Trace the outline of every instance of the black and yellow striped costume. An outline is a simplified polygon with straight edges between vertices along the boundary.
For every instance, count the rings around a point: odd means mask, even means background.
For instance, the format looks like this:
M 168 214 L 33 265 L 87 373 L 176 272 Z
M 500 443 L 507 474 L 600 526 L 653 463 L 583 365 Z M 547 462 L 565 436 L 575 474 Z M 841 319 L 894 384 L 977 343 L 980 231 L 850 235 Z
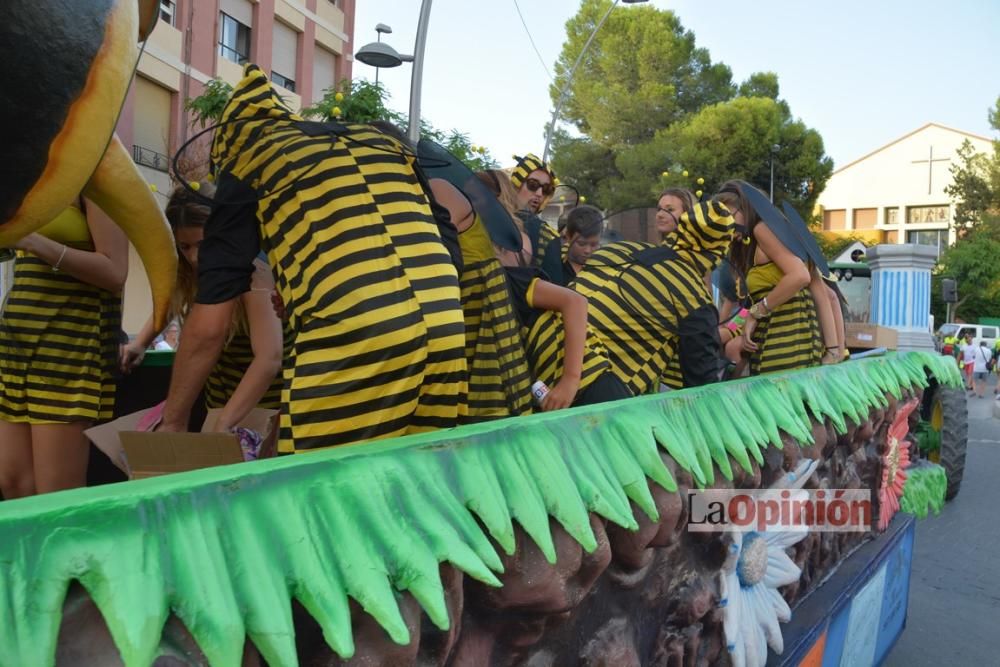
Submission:
M 542 381 L 550 388 L 560 380 L 564 368 L 565 334 L 562 313 L 539 309 L 535 304 L 534 291 L 539 281 L 544 279 L 544 274 L 534 268 L 507 268 L 507 273 L 513 298 L 517 305 L 522 326 L 521 330 L 533 378 Z M 604 373 L 610 371 L 610 365 L 605 347 L 596 331 L 588 324 L 578 397 Z
M 465 353 L 469 372 L 468 395 L 468 421 L 473 422 L 531 413 L 531 379 L 517 319 L 514 313 L 503 268 L 496 258 L 492 243 L 479 216 L 475 215 L 473 224 L 458 236 L 464 267 L 460 276 L 462 305 L 465 319 Z
M 527 211 L 522 211 L 517 214 L 532 245 L 532 267 L 541 269 L 546 262 L 546 253 L 554 249 L 559 249 L 560 255 L 563 253 L 561 244 L 552 243 L 560 237 L 556 230 L 538 216 Z M 550 261 L 561 261 L 562 257 L 554 259 L 550 257 Z
M 593 255 L 571 286 L 589 300 L 589 321 L 607 347 L 613 371 L 636 395 L 656 390 L 671 358 L 678 356 L 682 369 L 690 367 L 690 379 L 685 378 L 686 386 L 712 381 L 719 364 L 718 316 L 703 278 L 721 259 L 731 240 L 734 221 L 726 209 L 714 203 L 701 203 L 692 214 L 682 216 L 677 239 L 672 248 L 648 243 L 624 242 L 609 244 Z
M 80 281 L 64 272 L 54 272 L 49 264 L 34 255 L 19 251 L 15 260 L 14 278 L 0 317 L 0 419 L 10 422 L 35 423 L 94 422 L 112 418 L 121 316 L 121 296 Z M 94 250 L 86 218 L 80 209 L 71 207 L 38 232 L 77 249 Z
M 759 321 L 752 337 L 759 347 L 750 357 L 750 375 L 815 366 L 821 364 L 824 348 L 813 297 L 807 288 L 798 292 L 782 305 L 775 307 L 769 316 Z M 752 267 L 748 273 L 746 281 L 751 298 L 756 302 L 766 297 L 784 275 L 775 263 L 767 263 Z
M 466 413 L 467 374 L 464 352 L 464 330 L 457 270 L 442 240 L 412 156 L 398 141 L 367 126 L 308 123 L 288 111 L 260 69 L 250 64 L 227 106 L 213 144 L 212 163 L 219 176 L 216 203 L 199 256 L 199 302 L 207 279 L 229 265 L 240 267 L 253 261 L 238 253 L 217 265 L 215 257 L 228 257 L 229 233 L 245 233 L 247 215 L 251 216 L 295 333 L 282 396 L 281 446 L 301 451 L 452 426 Z
M 247 369 L 255 358 L 250 337 L 245 331 L 237 331 L 227 342 L 217 363 L 205 384 L 205 406 L 210 409 L 220 409 L 224 407 L 238 387 Z M 280 409 L 283 380 L 280 372 L 259 402 L 257 407 L 267 409 Z
M 665 370 L 660 380 L 661 384 L 668 388 L 676 390 L 684 388 L 684 381 L 679 359 L 678 355 L 673 355 L 669 359 Z M 677 237 L 676 232 L 667 233 L 663 238 L 662 245 L 672 248 Z

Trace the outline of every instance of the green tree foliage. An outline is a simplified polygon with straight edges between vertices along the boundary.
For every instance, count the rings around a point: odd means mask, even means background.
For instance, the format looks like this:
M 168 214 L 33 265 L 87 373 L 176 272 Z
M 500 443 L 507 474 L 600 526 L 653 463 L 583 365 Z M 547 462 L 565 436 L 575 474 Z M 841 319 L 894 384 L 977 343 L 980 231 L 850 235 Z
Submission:
M 228 83 L 218 78 L 213 78 L 205 86 L 203 93 L 197 97 L 185 99 L 184 106 L 185 110 L 193 114 L 193 125 L 196 121 L 201 128 L 205 128 L 207 124 L 219 122 L 226 104 L 233 91 L 233 87 Z
M 944 189 L 956 203 L 954 223 L 958 237 L 955 244 L 946 249 L 939 259 L 938 276 L 955 278 L 958 284 L 959 301 L 955 308 L 956 316 L 970 322 L 976 321 L 981 317 L 1000 317 L 1000 263 L 996 259 L 1000 254 L 1000 140 L 993 140 L 993 154 L 976 153 L 971 143 L 966 140 L 958 150 L 958 163 L 951 166 L 952 184 Z M 1000 96 L 988 113 L 989 121 L 994 130 L 1000 132 Z
M 561 115 L 597 143 L 614 148 L 650 139 L 657 128 L 665 127 L 703 106 L 732 97 L 735 90 L 728 66 L 712 63 L 707 50 L 696 47 L 694 35 L 686 31 L 672 12 L 658 10 L 649 5 L 613 11 L 585 55 L 573 79 L 570 93 Z M 610 5 L 610 0 L 584 0 L 578 13 L 566 23 L 567 38 L 555 67 L 556 80 L 549 90 L 555 104 L 571 70 L 589 36 Z
M 325 90 L 322 98 L 315 104 L 302 110 L 303 116 L 348 122 L 364 123 L 379 120 L 389 121 L 405 132 L 408 125 L 407 117 L 388 106 L 388 93 L 382 85 L 365 80 L 344 80 L 338 89 L 332 88 Z M 448 131 L 438 130 L 425 120 L 421 120 L 421 136 L 433 140 L 447 149 L 474 171 L 495 168 L 499 166 L 484 147 L 473 144 L 467 135 L 455 129 Z
M 562 180 L 577 187 L 599 206 L 616 210 L 650 203 L 662 187 L 680 186 L 709 195 L 724 181 L 739 177 L 767 189 L 770 182 L 771 146 L 781 146 L 774 158 L 775 200 L 789 199 L 807 219 L 832 170 L 832 162 L 825 154 L 821 135 L 793 117 L 787 103 L 779 98 L 778 76 L 772 72 L 755 72 L 737 88 L 726 65 L 712 62 L 708 52 L 696 46 L 694 37 L 671 12 L 645 5 L 613 11 L 582 60 L 561 115 L 584 136 L 576 138 L 556 132 L 553 144 L 553 165 Z M 579 13 L 567 22 L 567 38 L 556 67 L 557 80 L 550 90 L 554 104 L 558 102 L 559 91 L 593 28 L 610 6 L 609 0 L 584 0 Z
M 406 118 L 400 113 L 392 110 L 387 106 L 388 94 L 383 85 L 365 80 L 344 80 L 339 87 L 332 87 L 325 90 L 322 98 L 313 105 L 302 109 L 302 115 L 308 117 L 316 117 L 324 119 L 338 119 L 345 122 L 363 123 L 379 120 L 389 121 L 401 127 L 406 127 Z
M 959 301 L 955 309 L 958 316 L 967 321 L 975 322 L 981 317 L 1000 317 L 1000 262 L 995 258 L 1000 257 L 1000 215 L 984 214 L 980 221 L 959 240 L 944 251 L 939 259 L 939 276 L 955 278 L 958 285 Z
M 773 72 L 758 72 L 753 74 L 739 86 L 739 96 L 744 97 L 763 97 L 778 101 L 779 95 L 779 86 L 777 74 Z
M 407 125 L 407 116 L 388 107 L 389 94 L 381 84 L 359 79 L 342 81 L 339 86 L 326 89 L 321 99 L 300 111 L 304 117 L 358 123 L 364 123 L 379 120 L 391 122 L 405 132 Z M 498 168 L 498 164 L 484 147 L 473 144 L 467 135 L 455 129 L 443 132 L 422 119 L 421 124 L 421 134 L 443 146 L 474 171 Z M 219 79 L 214 79 L 207 84 L 202 95 L 185 101 L 185 108 L 193 112 L 196 120 L 203 127 L 210 122 L 216 122 L 221 119 L 222 112 L 233 90 L 232 86 Z
M 952 183 L 945 187 L 945 192 L 956 202 L 954 220 L 957 233 L 964 236 L 967 229 L 980 223 L 984 214 L 1000 209 L 1000 188 L 994 187 L 993 181 L 1000 172 L 1000 161 L 985 154 L 976 152 L 970 141 L 966 139 L 957 151 L 958 162 L 951 165 Z

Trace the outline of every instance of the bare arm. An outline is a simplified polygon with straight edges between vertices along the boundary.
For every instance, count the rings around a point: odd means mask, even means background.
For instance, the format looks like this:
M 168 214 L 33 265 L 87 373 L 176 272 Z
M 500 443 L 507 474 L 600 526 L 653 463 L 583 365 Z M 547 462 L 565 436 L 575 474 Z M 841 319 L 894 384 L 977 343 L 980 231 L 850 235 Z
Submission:
M 17 247 L 33 254 L 49 264 L 81 281 L 114 293 L 119 293 L 123 288 L 128 272 L 128 241 L 123 231 L 92 204 L 88 216 L 88 225 L 95 247 L 94 251 L 75 249 L 35 233 L 26 236 L 17 243 Z
M 846 329 L 840 299 L 836 291 L 827 286 L 827 293 L 833 314 L 835 325 L 837 332 L 837 344 L 842 359 L 846 349 Z
M 839 334 L 832 304 L 829 295 L 829 291 L 818 270 L 813 266 L 811 273 L 811 279 L 809 285 L 809 289 L 814 301 L 825 350 L 823 363 L 838 363 L 841 359 L 839 352 Z
M 754 229 L 754 234 L 759 246 L 771 261 L 775 263 L 782 272 L 783 277 L 766 296 L 768 303 L 768 308 L 772 310 L 785 303 L 797 293 L 809 285 L 811 278 L 810 273 L 805 263 L 788 249 L 784 245 L 765 224 L 758 224 Z
M 463 232 L 470 227 L 474 219 L 472 205 L 464 194 L 449 182 L 442 179 L 432 178 L 429 182 L 434 199 L 448 210 L 450 215 L 452 224 L 457 228 L 459 232 Z
M 126 344 L 121 346 L 120 359 L 121 372 L 128 373 L 142 362 L 146 350 L 155 338 L 157 334 L 154 330 L 152 317 L 150 317 L 135 338 Z
M 574 401 L 580 385 L 586 338 L 587 316 L 587 301 L 585 297 L 571 290 L 539 279 L 534 284 L 531 306 L 561 312 L 564 330 L 564 345 L 563 368 L 560 378 L 542 402 L 542 409 L 546 411 L 569 407 Z
M 169 391 L 163 413 L 163 419 L 158 430 L 181 432 L 186 431 L 191 409 L 212 369 L 216 363 L 224 346 L 228 326 L 231 321 L 236 302 L 236 298 L 214 304 L 194 303 L 181 330 L 180 342 L 175 358 Z
M 772 311 L 786 302 L 810 283 L 810 273 L 805 263 L 782 243 L 766 225 L 758 224 L 754 229 L 753 233 L 760 249 L 782 272 L 782 278 L 764 298 L 767 302 L 766 309 Z M 749 316 L 743 331 L 743 346 L 746 351 L 755 351 L 758 346 L 752 340 L 752 335 L 756 327 L 757 321 L 753 316 Z
M 274 282 L 269 269 L 260 262 L 256 262 L 252 289 L 241 297 L 247 317 L 253 355 L 253 359 L 236 389 L 224 407 L 216 423 L 216 430 L 225 431 L 235 426 L 259 403 L 281 369 L 283 353 L 283 339 L 281 322 L 276 315 L 271 302 L 271 295 L 274 289 Z

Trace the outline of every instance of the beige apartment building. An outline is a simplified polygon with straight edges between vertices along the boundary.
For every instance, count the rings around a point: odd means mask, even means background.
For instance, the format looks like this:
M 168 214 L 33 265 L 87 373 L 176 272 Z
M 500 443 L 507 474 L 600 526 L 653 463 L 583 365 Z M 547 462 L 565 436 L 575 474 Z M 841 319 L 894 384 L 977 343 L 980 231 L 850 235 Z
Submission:
M 148 183 L 156 186 L 158 200 L 164 205 L 171 188 L 168 163 L 177 149 L 201 128 L 192 126 L 183 108 L 185 100 L 202 94 L 204 84 L 216 76 L 234 85 L 241 77 L 243 63 L 254 62 L 269 74 L 291 106 L 296 110 L 321 98 L 324 90 L 351 78 L 355 0 L 161 0 L 159 21 L 147 42 L 116 129 Z M 133 251 L 130 260 L 130 271 L 125 293 L 123 327 L 134 335 L 152 311 L 144 269 Z
M 952 226 L 955 204 L 945 192 L 952 179 L 949 167 L 957 162 L 957 150 L 965 140 L 970 141 L 977 152 L 992 153 L 992 141 L 988 138 L 933 123 L 927 124 L 836 170 L 832 175 L 818 201 L 818 212 L 822 215 L 824 231 L 836 234 L 853 233 L 864 238 L 869 245 L 880 243 L 911 243 L 934 246 L 942 249 L 956 240 Z

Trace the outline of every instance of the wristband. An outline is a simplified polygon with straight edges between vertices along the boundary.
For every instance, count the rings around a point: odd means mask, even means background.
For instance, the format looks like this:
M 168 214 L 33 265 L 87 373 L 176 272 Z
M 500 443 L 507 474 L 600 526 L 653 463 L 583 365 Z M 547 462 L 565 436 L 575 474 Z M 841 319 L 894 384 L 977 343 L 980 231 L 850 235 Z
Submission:
M 741 308 L 739 312 L 735 315 L 724 325 L 735 334 L 738 334 L 740 330 L 746 322 L 746 317 L 751 313 L 745 308 Z
M 52 267 L 52 272 L 60 272 L 60 266 L 66 254 L 68 246 L 63 244 L 62 250 L 60 255 L 57 261 Z

